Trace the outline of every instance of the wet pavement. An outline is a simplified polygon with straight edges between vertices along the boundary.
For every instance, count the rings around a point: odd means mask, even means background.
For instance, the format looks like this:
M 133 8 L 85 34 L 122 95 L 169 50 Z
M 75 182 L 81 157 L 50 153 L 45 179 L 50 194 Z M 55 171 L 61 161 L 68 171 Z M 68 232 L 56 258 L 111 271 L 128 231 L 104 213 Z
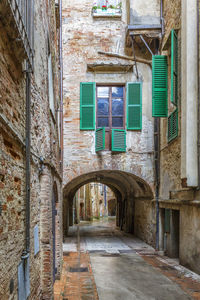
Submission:
M 115 227 L 115 219 L 111 219 L 93 222 L 82 222 L 77 226 L 70 227 L 69 235 L 65 240 L 63 246 L 64 255 L 63 262 L 63 269 L 61 279 L 56 281 L 54 288 L 55 300 L 74 300 L 78 299 L 85 300 L 89 299 L 112 300 L 116 299 L 123 300 L 135 299 L 138 300 L 147 300 L 200 299 L 200 276 L 179 265 L 178 261 L 157 255 L 154 249 L 137 238 L 131 235 L 122 233 Z

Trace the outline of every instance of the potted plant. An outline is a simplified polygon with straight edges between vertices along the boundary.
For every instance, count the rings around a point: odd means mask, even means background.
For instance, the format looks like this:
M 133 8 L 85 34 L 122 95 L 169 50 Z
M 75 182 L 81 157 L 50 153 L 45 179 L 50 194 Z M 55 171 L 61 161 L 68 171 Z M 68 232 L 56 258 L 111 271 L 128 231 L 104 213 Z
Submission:
M 107 6 L 105 5 L 102 6 L 102 11 L 106 11 L 107 10 Z

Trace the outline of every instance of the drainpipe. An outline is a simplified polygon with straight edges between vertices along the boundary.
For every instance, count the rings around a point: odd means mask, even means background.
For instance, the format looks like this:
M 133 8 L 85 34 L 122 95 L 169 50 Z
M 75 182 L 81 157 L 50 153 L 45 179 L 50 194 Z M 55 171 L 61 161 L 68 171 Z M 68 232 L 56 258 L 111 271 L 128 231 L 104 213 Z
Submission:
M 163 0 L 161 0 L 160 3 L 160 17 L 161 25 L 162 37 L 164 34 L 164 25 L 163 10 Z
M 59 0 L 59 5 L 60 23 L 60 34 L 59 38 L 60 54 L 60 120 L 61 120 L 60 129 L 61 135 L 60 133 L 61 139 L 61 171 L 63 175 L 63 64 L 62 47 L 62 0 Z
M 197 151 L 198 155 L 198 189 L 200 189 L 200 81 L 199 74 L 200 76 L 199 67 L 199 58 L 200 60 L 199 51 L 199 44 L 200 40 L 199 35 L 199 0 L 197 0 L 197 69 L 198 87 L 198 100 L 197 98 L 198 104 L 197 102 L 198 110 L 198 117 L 197 122 L 198 122 L 197 126 L 198 130 L 197 147 L 198 147 Z
M 154 140 L 155 164 L 155 188 L 156 208 L 156 249 L 158 252 L 159 248 L 159 199 L 160 179 L 160 118 L 154 118 Z M 158 41 L 155 42 L 156 48 L 156 54 L 160 53 L 159 52 L 159 45 Z
M 26 62 L 26 141 L 25 145 L 26 159 L 26 206 L 26 237 L 25 250 L 23 254 L 23 255 L 27 256 L 29 254 L 30 250 L 30 174 L 31 170 L 30 161 L 30 143 L 31 145 L 30 137 L 31 117 L 30 106 L 31 108 L 31 83 L 30 66 L 28 62 Z
M 156 250 L 159 250 L 159 196 L 160 178 L 160 142 L 159 144 L 160 136 L 160 122 L 159 118 L 155 118 L 154 121 L 154 141 L 155 159 L 155 181 L 156 189 L 155 193 L 156 201 Z

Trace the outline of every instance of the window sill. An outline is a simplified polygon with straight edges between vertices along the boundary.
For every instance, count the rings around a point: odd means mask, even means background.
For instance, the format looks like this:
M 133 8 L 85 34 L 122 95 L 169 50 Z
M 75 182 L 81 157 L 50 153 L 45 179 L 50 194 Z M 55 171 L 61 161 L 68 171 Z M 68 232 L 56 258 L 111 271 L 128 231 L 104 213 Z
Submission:
M 103 18 L 101 17 L 105 18 L 109 17 L 110 18 L 121 18 L 122 14 L 122 12 L 118 9 L 110 9 L 106 10 L 96 9 L 98 10 L 93 11 L 95 10 L 92 11 L 92 16 L 96 18 Z

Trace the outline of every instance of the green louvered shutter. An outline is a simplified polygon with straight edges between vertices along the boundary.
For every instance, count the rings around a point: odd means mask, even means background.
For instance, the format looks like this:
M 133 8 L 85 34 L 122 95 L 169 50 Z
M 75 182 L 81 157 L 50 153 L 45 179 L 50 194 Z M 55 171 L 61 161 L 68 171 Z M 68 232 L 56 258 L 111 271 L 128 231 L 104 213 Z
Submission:
M 96 130 L 95 135 L 95 150 L 96 152 L 101 151 L 105 149 L 105 127 L 101 128 L 100 128 Z
M 137 83 L 128 83 L 127 86 L 127 130 L 141 130 L 142 128 L 142 83 Z
M 112 129 L 112 151 L 117 152 L 126 152 L 126 132 L 125 130 L 117 129 Z
M 95 130 L 95 83 L 88 82 L 90 83 L 80 83 L 80 129 L 83 130 Z
M 178 39 L 176 34 L 174 30 L 172 30 L 171 33 L 171 102 L 176 105 L 178 104 Z
M 168 118 L 168 142 L 169 142 L 178 136 L 178 109 L 176 109 Z
M 153 55 L 152 76 L 152 113 L 153 117 L 167 117 L 168 115 L 168 71 L 167 60 L 167 56 L 165 56 L 155 55 L 154 57 Z

